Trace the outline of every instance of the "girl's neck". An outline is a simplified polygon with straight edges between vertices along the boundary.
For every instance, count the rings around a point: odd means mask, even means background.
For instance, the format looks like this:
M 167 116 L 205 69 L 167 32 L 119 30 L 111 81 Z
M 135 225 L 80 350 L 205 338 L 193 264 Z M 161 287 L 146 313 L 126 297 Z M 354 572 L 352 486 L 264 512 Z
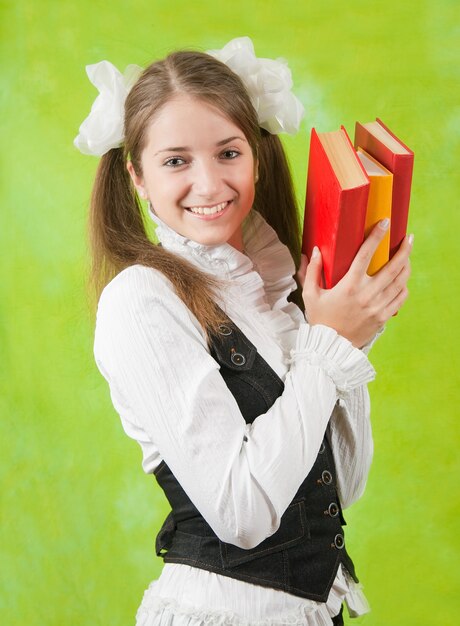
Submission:
M 243 242 L 243 236 L 242 227 L 241 224 L 238 228 L 228 240 L 227 243 L 239 251 L 245 254 Z

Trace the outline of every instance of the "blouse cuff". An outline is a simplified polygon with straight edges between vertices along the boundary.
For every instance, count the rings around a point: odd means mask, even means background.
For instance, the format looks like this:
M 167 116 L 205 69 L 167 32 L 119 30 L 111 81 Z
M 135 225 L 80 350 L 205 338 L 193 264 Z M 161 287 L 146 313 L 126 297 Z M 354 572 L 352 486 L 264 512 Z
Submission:
M 290 351 L 290 356 L 287 360 L 287 364 L 301 361 L 322 368 L 333 381 L 338 391 L 343 394 L 369 382 L 375 379 L 375 371 L 364 352 L 353 346 L 351 342 L 337 333 L 334 329 L 320 324 L 312 326 L 306 324 L 299 328 L 296 347 Z

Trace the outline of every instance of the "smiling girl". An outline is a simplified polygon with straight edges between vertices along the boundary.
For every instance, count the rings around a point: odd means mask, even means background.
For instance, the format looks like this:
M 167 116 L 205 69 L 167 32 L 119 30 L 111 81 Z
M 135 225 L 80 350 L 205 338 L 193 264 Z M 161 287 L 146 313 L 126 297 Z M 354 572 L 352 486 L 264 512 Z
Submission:
M 212 104 L 206 104 L 185 93 L 178 93 L 155 117 L 149 127 L 140 165 L 142 174 L 137 174 L 132 162 L 128 163 L 127 168 L 138 191 L 146 198 L 154 198 L 155 214 L 169 226 L 185 237 L 205 245 L 214 245 L 226 242 L 242 252 L 243 246 L 241 227 L 253 204 L 255 195 L 254 180 L 258 166 L 250 145 L 240 128 Z
M 316 250 L 309 264 L 300 255 L 300 231 L 291 180 L 278 133 L 297 131 L 303 108 L 292 94 L 290 72 L 284 63 L 256 58 L 249 38 L 235 39 L 220 51 L 174 53 L 137 73 L 131 68 L 123 76 L 107 62 L 87 68 L 91 79 L 101 92 L 75 143 L 84 153 L 102 156 L 92 196 L 90 220 L 94 283 L 99 297 L 94 350 L 97 365 L 109 384 L 111 397 L 127 434 L 141 444 L 144 472 L 155 475 L 172 508 L 157 537 L 156 551 L 166 561 L 160 577 L 149 585 L 137 614 L 137 625 L 212 625 L 343 624 L 342 602 L 354 617 L 369 610 L 345 543 L 342 510 L 362 495 L 373 453 L 367 384 L 376 374 L 366 356 L 374 337 L 406 299 L 411 238 L 406 238 L 397 254 L 376 276 L 367 276 L 368 263 L 389 224 L 377 225 L 360 250 L 345 278 L 329 292 L 320 288 L 321 254 Z M 147 237 L 140 198 L 148 201 L 148 213 L 157 225 L 158 245 Z

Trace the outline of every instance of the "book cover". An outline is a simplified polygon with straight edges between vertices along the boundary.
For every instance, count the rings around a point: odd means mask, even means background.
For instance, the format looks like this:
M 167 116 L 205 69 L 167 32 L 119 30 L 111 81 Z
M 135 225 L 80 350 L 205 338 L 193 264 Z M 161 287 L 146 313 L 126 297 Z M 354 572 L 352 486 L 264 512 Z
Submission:
M 356 148 L 360 147 L 378 161 L 393 174 L 392 209 L 390 232 L 390 258 L 395 254 L 406 234 L 413 168 L 414 154 L 410 149 L 377 118 L 376 121 L 364 124 L 356 123 L 354 144 Z
M 302 248 L 302 252 L 310 259 L 312 250 L 315 245 L 319 247 L 323 261 L 323 286 L 330 289 L 341 279 L 348 270 L 363 241 L 369 188 L 369 180 L 343 125 L 340 130 L 329 133 L 319 133 L 313 128 L 311 132 Z
M 365 237 L 367 237 L 375 225 L 381 220 L 386 218 L 391 219 L 393 175 L 376 160 L 359 147 L 357 153 L 365 169 L 370 181 L 370 185 L 365 224 Z M 390 237 L 390 230 L 388 230 L 373 256 L 368 269 L 368 274 L 373 275 L 382 268 L 389 259 Z

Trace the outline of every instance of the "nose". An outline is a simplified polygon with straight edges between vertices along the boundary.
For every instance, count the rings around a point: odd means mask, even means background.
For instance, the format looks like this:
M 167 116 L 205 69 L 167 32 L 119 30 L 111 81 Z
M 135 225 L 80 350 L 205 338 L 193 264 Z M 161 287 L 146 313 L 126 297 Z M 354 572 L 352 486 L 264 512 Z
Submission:
M 222 174 L 217 163 L 213 160 L 204 160 L 200 161 L 196 161 L 193 170 L 193 188 L 195 193 L 201 197 L 212 200 L 218 196 L 223 186 Z

